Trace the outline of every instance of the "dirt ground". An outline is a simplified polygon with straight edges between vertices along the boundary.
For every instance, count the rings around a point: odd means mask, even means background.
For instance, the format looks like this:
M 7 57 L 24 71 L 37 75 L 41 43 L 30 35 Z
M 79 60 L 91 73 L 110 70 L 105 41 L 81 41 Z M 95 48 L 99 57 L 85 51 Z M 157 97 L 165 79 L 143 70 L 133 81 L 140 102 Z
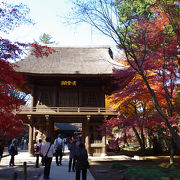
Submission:
M 17 178 L 17 180 L 24 180 L 24 167 L 22 166 L 8 167 L 10 166 L 0 166 L 0 180 L 12 180 L 12 176 L 13 178 L 14 176 L 15 171 L 18 175 Z M 27 166 L 27 180 L 38 180 L 40 176 L 43 172 L 44 169 L 41 165 L 40 168 L 36 168 L 33 166 Z
M 90 166 L 91 164 L 90 170 L 95 179 L 96 180 L 128 180 L 132 179 L 128 176 L 125 176 L 124 174 L 126 170 L 113 169 L 112 170 L 111 165 L 115 163 L 120 163 L 128 166 L 129 167 L 133 167 L 137 166 L 146 168 L 151 169 L 156 165 L 160 167 L 166 168 L 167 172 L 171 170 L 180 170 L 180 156 L 176 156 L 175 159 L 175 167 L 169 168 L 167 168 L 167 167 L 169 163 L 169 157 L 167 156 L 148 156 L 147 155 L 146 160 L 133 160 L 115 161 L 102 161 L 90 162 Z M 174 178 L 174 180 L 180 180 L 180 178 Z M 126 177 L 125 179 L 123 178 Z

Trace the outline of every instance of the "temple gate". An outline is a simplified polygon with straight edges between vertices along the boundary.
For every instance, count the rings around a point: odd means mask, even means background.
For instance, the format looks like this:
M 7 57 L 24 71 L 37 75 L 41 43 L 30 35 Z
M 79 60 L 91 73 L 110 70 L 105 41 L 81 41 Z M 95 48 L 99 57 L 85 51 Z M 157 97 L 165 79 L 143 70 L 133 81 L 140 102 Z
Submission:
M 82 139 L 90 155 L 106 155 L 106 137 L 101 135 L 101 133 L 98 129 L 104 120 L 118 114 L 112 109 L 105 107 L 105 95 L 111 93 L 114 88 L 112 75 L 112 71 L 115 66 L 113 63 L 111 50 L 107 47 L 86 47 L 82 48 L 68 47 L 55 47 L 56 52 L 47 57 L 39 58 L 30 55 L 25 59 L 16 63 L 18 66 L 15 71 L 22 73 L 25 78 L 25 83 L 22 89 L 25 93 L 31 94 L 31 107 L 22 107 L 19 114 L 23 114 L 27 117 L 29 126 L 29 152 L 33 153 L 33 144 L 38 131 L 38 136 L 50 136 L 54 138 L 54 123 L 82 123 Z

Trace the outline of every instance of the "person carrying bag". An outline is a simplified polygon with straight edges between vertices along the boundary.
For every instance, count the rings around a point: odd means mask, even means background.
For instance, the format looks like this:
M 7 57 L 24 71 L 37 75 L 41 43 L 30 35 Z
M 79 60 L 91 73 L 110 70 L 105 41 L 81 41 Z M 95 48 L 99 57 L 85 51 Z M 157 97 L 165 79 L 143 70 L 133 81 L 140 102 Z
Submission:
M 49 142 L 51 142 L 51 138 L 50 137 L 46 137 L 46 143 L 43 144 L 41 150 L 41 154 L 43 155 L 43 159 L 42 159 L 45 165 L 44 170 L 44 179 L 49 179 L 51 164 L 54 152 L 55 152 L 54 147 L 54 145 Z
M 62 160 L 64 149 L 64 142 L 62 138 L 61 134 L 58 134 L 58 138 L 56 138 L 54 142 L 54 146 L 56 153 L 55 154 L 56 158 L 56 162 L 57 166 L 62 165 Z
M 45 164 L 48 158 L 48 156 L 47 155 L 51 146 L 51 143 L 50 145 L 47 152 L 45 156 L 42 157 L 42 164 Z

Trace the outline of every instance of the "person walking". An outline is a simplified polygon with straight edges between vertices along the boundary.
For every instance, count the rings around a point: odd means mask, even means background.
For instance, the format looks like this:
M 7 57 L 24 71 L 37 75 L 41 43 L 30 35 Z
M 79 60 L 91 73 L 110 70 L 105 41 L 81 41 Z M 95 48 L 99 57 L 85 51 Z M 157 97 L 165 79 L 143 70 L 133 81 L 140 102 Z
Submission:
M 62 165 L 62 158 L 64 150 L 64 142 L 61 136 L 61 134 L 58 134 L 58 138 L 56 138 L 54 142 L 54 146 L 56 153 L 55 151 L 56 158 L 56 162 L 57 166 Z
M 10 163 L 9 161 L 9 166 L 15 166 L 14 161 L 15 154 L 16 156 L 18 153 L 17 144 L 17 140 L 15 137 L 12 141 L 12 142 L 9 147 L 9 151 L 8 149 L 10 156 L 11 154 Z
M 21 148 L 22 151 L 24 148 L 24 137 L 22 137 L 21 140 L 20 144 Z
M 80 175 L 82 170 L 82 180 L 86 180 L 87 174 L 87 168 L 89 168 L 88 156 L 87 151 L 85 148 L 85 145 L 81 142 L 78 147 L 78 149 L 76 149 L 74 157 L 76 161 L 75 168 L 76 166 L 76 180 L 80 180 Z
M 3 142 L 4 141 L 0 140 L 0 163 L 3 156 L 4 148 Z
M 39 168 L 39 158 L 41 155 L 41 153 L 42 141 L 40 138 L 37 144 L 35 144 L 34 149 L 34 153 L 36 157 L 36 168 Z
M 23 149 L 26 150 L 28 149 L 28 137 L 24 137 L 24 145 Z
M 41 150 L 41 154 L 44 156 L 42 157 L 47 159 L 45 160 L 44 164 L 45 162 L 44 173 L 44 179 L 49 179 L 51 164 L 54 152 L 55 152 L 54 147 L 53 143 L 52 145 L 51 142 L 51 137 L 46 137 L 46 142 L 42 145 Z
M 71 165 L 72 167 L 72 171 L 75 171 L 75 161 L 74 157 L 76 148 L 76 140 L 74 139 L 69 139 L 68 146 L 69 151 L 70 149 L 69 156 L 69 165 L 68 172 L 71 172 Z
M 82 141 L 80 140 L 82 139 L 78 137 L 77 139 L 76 137 L 76 147 L 77 145 L 77 148 Z

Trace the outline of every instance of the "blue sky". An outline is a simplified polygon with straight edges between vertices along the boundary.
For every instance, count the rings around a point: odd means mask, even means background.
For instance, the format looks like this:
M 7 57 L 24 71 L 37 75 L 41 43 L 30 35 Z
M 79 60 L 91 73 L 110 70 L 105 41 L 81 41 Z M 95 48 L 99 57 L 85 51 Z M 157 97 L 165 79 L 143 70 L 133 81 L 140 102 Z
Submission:
M 15 2 L 16 4 L 21 3 L 26 4 L 30 9 L 30 16 L 36 24 L 34 25 L 23 25 L 11 32 L 6 36 L 11 40 L 15 41 L 17 40 L 21 42 L 33 42 L 34 40 L 38 40 L 40 35 L 44 33 L 50 34 L 52 37 L 52 41 L 54 41 L 60 46 L 83 46 L 88 45 L 86 46 L 93 45 L 113 45 L 112 40 L 104 35 L 93 27 L 87 24 L 79 25 L 72 25 L 68 26 L 63 23 L 64 20 L 59 17 L 66 15 L 71 12 L 72 4 L 70 0 L 7 0 L 4 2 Z

